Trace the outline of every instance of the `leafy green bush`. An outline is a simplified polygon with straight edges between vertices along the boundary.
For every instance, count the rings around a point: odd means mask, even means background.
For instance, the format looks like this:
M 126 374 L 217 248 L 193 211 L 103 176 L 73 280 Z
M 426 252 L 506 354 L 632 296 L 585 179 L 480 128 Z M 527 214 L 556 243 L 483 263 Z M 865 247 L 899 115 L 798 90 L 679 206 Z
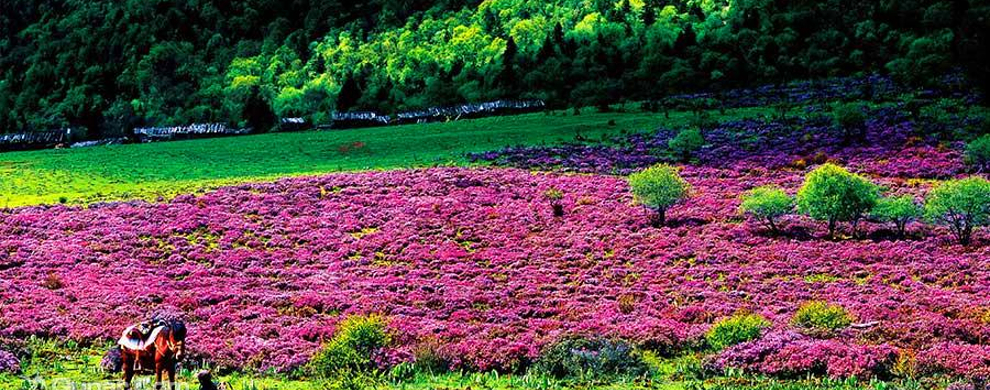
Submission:
M 987 134 L 970 142 L 966 147 L 966 158 L 967 162 L 981 171 L 990 167 L 990 134 Z
M 678 156 L 684 161 L 689 160 L 694 153 L 704 146 L 705 142 L 700 130 L 691 128 L 682 130 L 673 138 L 668 141 L 668 147 Z
M 849 142 L 855 138 L 862 139 L 865 134 L 866 126 L 866 115 L 862 105 L 854 103 L 838 103 L 832 106 L 832 116 L 834 124 L 842 129 L 844 133 L 845 141 Z
M 636 200 L 645 206 L 656 211 L 656 215 L 653 222 L 656 227 L 665 224 L 667 210 L 672 206 L 688 197 L 691 187 L 680 175 L 676 167 L 660 164 L 630 175 L 627 181 Z
M 923 213 L 921 207 L 917 204 L 912 196 L 905 195 L 894 197 L 885 197 L 878 199 L 876 204 L 871 212 L 871 216 L 880 221 L 885 222 L 894 223 L 897 229 L 898 235 L 903 237 L 905 233 L 906 224 L 921 217 Z
M 793 211 L 794 207 L 794 199 L 777 186 L 761 186 L 746 192 L 742 197 L 742 202 L 739 208 L 740 212 L 751 216 L 767 226 L 772 231 L 776 233 L 778 229 L 776 222 L 778 218 Z
M 797 195 L 798 208 L 804 213 L 818 220 L 824 220 L 828 222 L 829 237 L 834 237 L 836 222 L 847 221 L 852 221 L 854 234 L 856 224 L 862 216 L 874 207 L 879 196 L 879 187 L 861 176 L 849 172 L 844 168 L 831 164 L 826 164 L 809 173 Z
M 552 188 L 544 192 L 544 196 L 550 201 L 554 217 L 560 217 L 564 215 L 564 211 L 563 207 L 562 200 L 564 196 L 563 192 L 556 188 Z
M 757 314 L 738 314 L 724 318 L 718 321 L 711 327 L 706 335 L 706 340 L 711 347 L 717 350 L 721 350 L 727 347 L 758 338 L 763 330 L 771 325 L 769 321 L 763 317 Z
M 799 327 L 818 330 L 826 330 L 831 331 L 844 328 L 848 326 L 852 323 L 852 318 L 848 312 L 841 306 L 837 305 L 833 305 L 823 301 L 810 301 L 801 305 L 795 314 L 792 319 L 792 323 Z
M 990 181 L 976 176 L 964 179 L 947 181 L 935 187 L 928 195 L 925 205 L 925 217 L 933 223 L 947 225 L 961 244 L 967 245 L 971 242 L 972 232 L 976 228 L 990 224 Z
M 390 337 L 385 319 L 376 315 L 370 316 L 356 316 L 348 317 L 340 323 L 333 338 L 324 344 L 321 348 L 311 359 L 308 366 L 310 373 L 324 382 L 327 387 L 337 389 L 361 389 L 364 384 L 369 386 L 375 383 L 379 375 L 375 359 L 390 342 Z
M 621 340 L 603 339 L 569 338 L 555 343 L 545 350 L 530 369 L 534 373 L 554 378 L 581 381 L 605 380 L 626 377 L 638 377 L 647 373 L 648 367 L 639 353 L 629 344 Z

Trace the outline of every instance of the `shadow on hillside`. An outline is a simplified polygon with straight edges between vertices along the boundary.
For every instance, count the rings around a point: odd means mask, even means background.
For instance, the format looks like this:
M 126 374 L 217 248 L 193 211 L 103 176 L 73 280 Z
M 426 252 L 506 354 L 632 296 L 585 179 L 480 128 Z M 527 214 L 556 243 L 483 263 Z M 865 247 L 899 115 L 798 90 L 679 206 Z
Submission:
M 664 227 L 673 228 L 687 228 L 698 227 L 706 225 L 712 222 L 703 218 L 689 217 L 677 217 L 675 218 L 670 218 L 665 222 Z

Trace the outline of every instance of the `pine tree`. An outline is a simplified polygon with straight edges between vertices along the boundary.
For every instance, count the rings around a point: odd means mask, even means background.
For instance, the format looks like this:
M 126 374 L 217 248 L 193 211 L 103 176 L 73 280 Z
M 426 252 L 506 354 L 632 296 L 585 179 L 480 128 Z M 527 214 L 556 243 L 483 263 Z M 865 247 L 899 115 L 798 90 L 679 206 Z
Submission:
M 536 58 L 537 64 L 543 64 L 547 61 L 555 56 L 556 52 L 552 38 L 552 36 L 547 36 L 542 45 L 538 53 Z
M 513 38 L 509 36 L 503 56 L 503 67 L 499 76 L 499 85 L 503 88 L 505 93 L 512 94 L 516 92 L 516 78 L 514 66 L 517 59 L 518 49 L 517 45 Z
M 691 48 L 697 46 L 697 36 L 691 24 L 687 24 L 684 29 L 679 35 L 674 44 L 673 51 L 674 56 L 681 58 L 686 58 L 687 51 Z
M 362 93 L 354 77 L 351 77 L 346 80 L 337 96 L 336 111 L 341 112 L 346 112 L 352 109 L 360 99 L 362 95 Z
M 557 45 L 560 46 L 564 44 L 565 37 L 564 36 L 563 27 L 560 22 L 557 22 L 553 30 L 552 35 L 553 42 Z
M 242 117 L 247 121 L 247 126 L 257 133 L 269 131 L 275 124 L 276 117 L 270 105 L 264 99 L 261 95 L 259 86 L 252 86 L 249 93 L 247 100 L 243 108 L 243 112 Z
M 642 13 L 642 21 L 645 26 L 651 26 L 656 23 L 656 11 L 654 3 L 652 0 L 647 0 L 644 5 Z

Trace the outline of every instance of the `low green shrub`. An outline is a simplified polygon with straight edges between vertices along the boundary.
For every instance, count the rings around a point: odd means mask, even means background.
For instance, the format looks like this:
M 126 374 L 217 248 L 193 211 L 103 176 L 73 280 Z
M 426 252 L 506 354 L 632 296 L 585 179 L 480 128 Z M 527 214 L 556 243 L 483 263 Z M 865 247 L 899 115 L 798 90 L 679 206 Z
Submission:
M 966 145 L 966 162 L 981 171 L 990 167 L 990 134 L 987 134 L 972 141 Z
M 544 197 L 550 201 L 552 209 L 553 215 L 557 217 L 560 217 L 564 215 L 563 203 L 562 202 L 564 196 L 563 192 L 556 188 L 552 188 L 544 192 Z
M 390 341 L 386 320 L 382 317 L 375 315 L 369 316 L 350 316 L 339 324 L 333 338 L 323 344 L 321 348 L 311 359 L 307 368 L 312 375 L 323 382 L 325 387 L 333 389 L 361 389 L 372 387 L 380 375 L 375 359 L 381 354 Z
M 632 345 L 621 340 L 608 339 L 567 338 L 552 345 L 544 351 L 530 369 L 531 373 L 558 379 L 564 379 L 582 382 L 640 377 L 648 373 L 648 367 L 641 355 Z
M 844 141 L 848 143 L 854 140 L 864 140 L 866 129 L 866 114 L 862 105 L 854 103 L 837 103 L 832 106 L 832 116 L 834 124 L 843 130 Z
M 847 327 L 852 323 L 852 317 L 842 306 L 830 304 L 823 301 L 810 301 L 801 305 L 793 317 L 791 322 L 796 326 L 809 329 L 833 331 Z
M 771 325 L 769 321 L 763 317 L 757 314 L 738 314 L 724 318 L 718 321 L 710 328 L 705 337 L 708 344 L 715 350 L 721 350 L 727 347 L 758 338 L 761 334 L 763 330 Z
M 740 212 L 753 217 L 762 223 L 773 232 L 778 232 L 777 219 L 793 211 L 795 203 L 794 199 L 777 186 L 762 186 L 753 189 L 745 193 L 742 197 L 742 202 L 739 208 Z
M 678 156 L 683 161 L 688 161 L 692 156 L 695 153 L 705 145 L 705 141 L 700 130 L 692 128 L 682 130 L 673 138 L 668 141 L 668 146 L 674 154 Z

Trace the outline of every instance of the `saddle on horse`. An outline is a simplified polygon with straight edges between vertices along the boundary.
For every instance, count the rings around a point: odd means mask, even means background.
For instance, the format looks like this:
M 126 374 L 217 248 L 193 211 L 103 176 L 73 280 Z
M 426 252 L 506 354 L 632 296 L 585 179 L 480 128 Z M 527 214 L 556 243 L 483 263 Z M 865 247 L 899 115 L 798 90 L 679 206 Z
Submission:
M 137 352 L 139 357 L 154 346 L 154 342 L 158 335 L 167 325 L 164 321 L 150 321 L 145 321 L 131 326 L 124 330 L 122 336 L 117 342 L 122 348 Z M 135 359 L 135 369 L 141 370 L 141 358 Z

